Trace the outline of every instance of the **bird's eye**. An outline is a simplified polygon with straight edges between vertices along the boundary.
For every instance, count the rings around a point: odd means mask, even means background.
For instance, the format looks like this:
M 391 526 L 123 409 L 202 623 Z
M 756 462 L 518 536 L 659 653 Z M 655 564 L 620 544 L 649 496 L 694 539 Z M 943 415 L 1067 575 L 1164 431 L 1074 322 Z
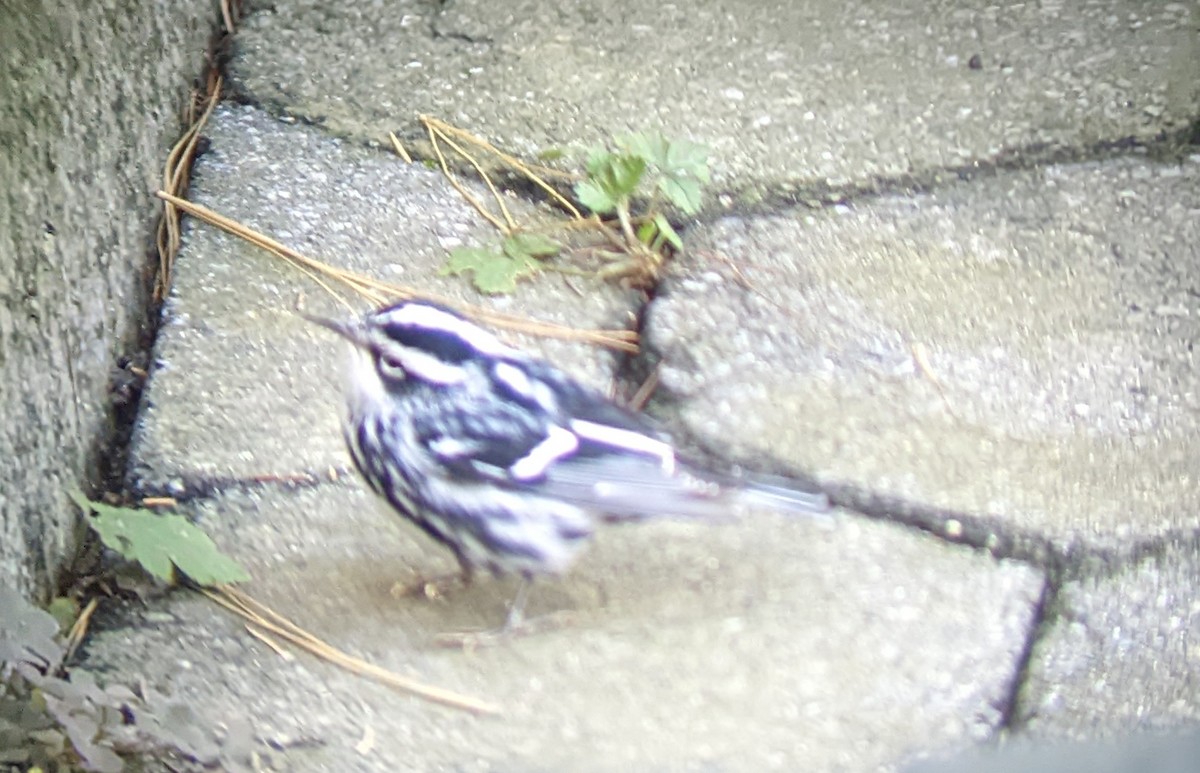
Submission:
M 389 380 L 396 381 L 404 381 L 407 377 L 407 372 L 404 367 L 398 360 L 384 356 L 379 356 L 377 359 L 377 369 L 382 377 Z

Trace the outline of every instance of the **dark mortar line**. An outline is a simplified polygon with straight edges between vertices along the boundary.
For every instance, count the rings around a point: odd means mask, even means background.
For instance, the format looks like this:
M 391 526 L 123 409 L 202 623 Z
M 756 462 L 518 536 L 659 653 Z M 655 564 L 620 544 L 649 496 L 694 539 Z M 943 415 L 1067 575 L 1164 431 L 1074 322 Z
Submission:
M 1041 572 L 1056 595 L 1064 583 L 1111 577 L 1141 563 L 1163 559 L 1171 549 L 1200 550 L 1200 531 L 1179 530 L 1137 543 L 1128 552 L 1076 544 L 1064 550 L 1056 548 L 1052 540 L 994 517 L 924 504 L 893 495 L 880 494 L 852 484 L 821 484 L 810 476 L 784 473 L 806 487 L 826 492 L 833 506 L 853 515 L 908 528 L 927 534 L 938 541 L 988 555 L 995 560 L 1022 563 Z M 236 476 L 175 475 L 170 485 L 138 487 L 134 501 L 143 497 L 170 497 L 182 505 L 213 500 L 229 492 L 312 490 L 326 485 L 341 486 L 359 477 L 351 464 L 316 472 Z M 614 377 L 621 386 L 636 388 L 644 377 L 644 364 L 629 354 L 619 361 Z M 730 461 L 703 449 L 697 458 L 717 470 L 731 466 Z M 1053 605 L 1044 615 L 1044 622 L 1052 622 L 1058 616 Z M 956 534 L 947 533 L 949 522 L 957 523 Z M 681 443 L 682 448 L 704 448 Z
M 623 398 L 632 397 L 645 382 L 655 374 L 658 364 L 646 356 L 646 348 L 640 343 L 645 336 L 648 313 L 659 292 L 659 284 L 641 290 L 641 302 L 633 309 L 634 323 L 631 329 L 637 334 L 639 343 L 637 352 L 622 351 L 616 354 L 613 378 L 617 391 L 619 402 L 624 402 Z M 612 326 L 617 327 L 628 326 L 619 321 Z
M 1078 540 L 1060 548 L 1053 539 L 1026 528 L 1015 527 L 1011 520 L 930 505 L 893 495 L 880 494 L 853 483 L 817 484 L 830 498 L 834 505 L 861 516 L 914 528 L 944 542 L 986 552 L 998 560 L 1016 561 L 1039 569 L 1060 584 L 1088 579 L 1102 579 L 1113 576 L 1143 562 L 1164 558 L 1173 549 L 1182 548 L 1200 552 L 1200 530 L 1179 529 L 1139 541 L 1126 550 L 1100 546 L 1088 546 Z M 948 533 L 951 520 L 956 523 L 955 533 Z
M 1064 563 L 1063 581 L 1101 580 L 1108 579 L 1142 563 L 1160 561 L 1168 557 L 1171 552 L 1178 550 L 1190 554 L 1200 552 L 1200 528 L 1194 529 L 1170 529 L 1163 534 L 1136 542 L 1128 551 L 1106 549 L 1081 549 L 1072 553 Z
M 778 182 L 763 186 L 763 199 L 754 203 L 736 203 L 727 209 L 708 206 L 687 219 L 670 212 L 671 224 L 680 232 L 730 217 L 760 217 L 783 215 L 800 208 L 816 211 L 853 202 L 864 202 L 891 196 L 912 196 L 928 194 L 979 179 L 990 179 L 1007 172 L 1030 171 L 1056 164 L 1075 164 L 1124 158 L 1146 158 L 1163 163 L 1181 160 L 1188 149 L 1200 145 L 1200 118 L 1192 123 L 1171 131 L 1161 130 L 1154 138 L 1123 137 L 1098 141 L 1083 147 L 1041 142 L 1005 149 L 990 158 L 969 161 L 956 166 L 931 166 L 920 172 L 879 176 L 841 185 L 823 185 L 814 180 Z M 257 108 L 268 115 L 317 129 L 328 136 L 392 157 L 396 154 L 387 142 L 328 126 L 329 116 L 296 112 L 281 100 L 264 100 L 252 94 L 232 75 L 226 79 L 225 101 Z M 485 157 L 482 162 L 498 185 L 533 202 L 568 214 L 536 184 L 505 166 L 489 164 Z M 437 161 L 420 126 L 401 128 L 394 130 L 416 164 Z M 724 196 L 737 202 L 746 192 L 756 190 L 753 186 L 745 189 L 706 190 L 705 198 L 710 201 Z M 448 158 L 452 168 L 474 173 L 467 164 Z M 570 186 L 547 181 L 570 199 Z
M 1181 161 L 1186 150 L 1200 144 L 1200 118 L 1196 123 L 1170 132 L 1162 131 L 1153 139 L 1141 139 L 1131 136 L 1097 142 L 1083 148 L 1040 142 L 1004 150 L 991 158 L 971 161 L 955 166 L 930 167 L 920 172 L 880 176 L 842 185 L 823 185 L 813 181 L 779 182 L 764 186 L 763 200 L 752 204 L 737 204 L 724 210 L 709 206 L 684 221 L 674 212 L 672 224 L 678 231 L 730 217 L 760 217 L 785 214 L 798 208 L 816 211 L 857 201 L 866 201 L 892 196 L 911 196 L 928 194 L 980 179 L 991 179 L 1004 173 L 1030 171 L 1052 165 L 1076 164 L 1125 158 L 1146 158 L 1164 163 Z M 504 186 L 533 200 L 559 208 L 539 187 L 518 174 L 503 168 L 492 173 Z M 707 190 L 705 196 L 709 201 L 725 196 L 737 202 L 749 189 Z M 418 162 L 426 159 L 419 153 L 423 135 L 408 137 L 410 152 Z M 391 150 L 376 142 L 359 138 L 360 143 L 391 154 Z M 282 112 L 299 121 L 306 120 L 281 108 Z M 313 118 L 310 123 L 320 127 L 324 119 Z
M 349 464 L 318 473 L 306 471 L 288 474 L 266 474 L 248 477 L 238 476 L 215 476 L 180 474 L 173 475 L 171 483 L 162 486 L 142 485 L 137 487 L 134 500 L 150 497 L 164 497 L 173 499 L 177 504 L 188 504 L 215 499 L 226 493 L 233 491 L 245 492 L 271 490 L 291 491 L 315 489 L 324 485 L 344 485 L 343 481 L 357 478 L 357 473 Z
M 1029 711 L 1022 698 L 1022 693 L 1033 671 L 1034 656 L 1038 646 L 1049 633 L 1053 623 L 1057 618 L 1058 601 L 1061 588 L 1061 578 L 1054 573 L 1047 573 L 1043 581 L 1042 588 L 1035 606 L 1023 647 L 1019 655 L 1004 697 L 998 706 L 1001 716 L 991 740 L 996 742 L 1006 735 L 1019 731 L 1029 716 Z
M 763 459 L 761 464 L 741 464 L 746 468 L 795 480 L 800 487 L 825 493 L 833 507 L 870 519 L 904 526 L 926 533 L 942 542 L 987 553 L 997 560 L 1009 560 L 1027 564 L 1046 572 L 1062 572 L 1071 559 L 1070 554 L 1057 550 L 1050 540 L 1034 532 L 1014 528 L 1011 522 L 996 517 L 933 505 L 896 495 L 881 493 L 851 482 L 822 480 L 811 472 L 792 468 L 781 460 Z M 661 418 L 681 448 L 696 452 L 691 456 L 715 471 L 731 467 L 742 460 L 730 459 L 728 453 L 714 447 L 712 442 L 698 438 L 670 420 L 670 400 L 653 400 L 656 416 Z
M 1053 560 L 1053 550 L 1050 544 L 1039 536 L 1020 532 L 1013 533 L 1001 528 L 996 519 L 950 508 L 939 507 L 893 495 L 881 494 L 864 487 L 848 483 L 836 483 L 822 486 L 835 506 L 877 520 L 891 522 L 917 529 L 945 542 L 987 552 L 999 559 L 1013 559 L 1043 568 Z
M 992 179 L 1004 173 L 1030 171 L 1052 165 L 1075 164 L 1124 158 L 1148 158 L 1163 163 L 1182 160 L 1184 149 L 1200 143 L 1200 128 L 1186 127 L 1169 133 L 1164 131 L 1151 141 L 1128 137 L 1098 142 L 1084 148 L 1043 143 L 1032 143 L 1023 147 L 1007 149 L 992 158 L 969 162 L 956 166 L 930 167 L 918 173 L 879 176 L 860 182 L 853 182 L 842 185 L 808 185 L 801 183 L 776 183 L 766 187 L 762 201 L 716 212 L 706 209 L 696 219 L 697 225 L 732 216 L 759 217 L 782 214 L 800 207 L 815 211 L 850 203 L 887 197 L 924 195 L 981 179 Z M 736 189 L 710 193 L 737 200 L 741 194 Z
M 1012 519 L 934 505 L 893 494 L 881 493 L 851 482 L 822 480 L 809 472 L 790 468 L 780 460 L 767 459 L 760 465 L 742 465 L 795 480 L 800 486 L 827 493 L 833 506 L 862 517 L 915 529 L 945 543 L 986 553 L 998 561 L 1014 561 L 1034 567 L 1059 583 L 1113 576 L 1144 561 L 1161 559 L 1173 549 L 1189 549 L 1200 553 L 1200 529 L 1178 529 L 1132 543 L 1127 549 L 1088 545 L 1078 539 L 1063 545 L 1037 531 L 1015 525 Z M 660 410 L 655 411 L 683 449 L 696 451 L 694 457 L 714 470 L 731 467 L 737 461 L 708 442 L 694 436 L 670 420 L 670 400 L 657 399 L 652 404 Z M 644 372 L 648 366 L 634 364 L 631 372 Z

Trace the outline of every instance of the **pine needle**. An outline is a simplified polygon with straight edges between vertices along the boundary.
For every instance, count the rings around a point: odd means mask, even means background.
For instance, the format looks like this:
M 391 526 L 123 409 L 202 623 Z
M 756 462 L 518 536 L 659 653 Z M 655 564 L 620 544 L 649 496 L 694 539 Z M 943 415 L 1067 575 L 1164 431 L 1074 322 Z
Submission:
M 221 606 L 247 620 L 259 630 L 251 632 L 259 639 L 267 643 L 271 634 L 346 670 L 433 702 L 478 714 L 496 715 L 500 713 L 499 707 L 485 701 L 419 682 L 338 650 L 232 586 L 221 585 L 214 588 L 200 588 L 202 593 Z M 269 642 L 269 646 L 278 652 L 283 652 L 279 643 Z

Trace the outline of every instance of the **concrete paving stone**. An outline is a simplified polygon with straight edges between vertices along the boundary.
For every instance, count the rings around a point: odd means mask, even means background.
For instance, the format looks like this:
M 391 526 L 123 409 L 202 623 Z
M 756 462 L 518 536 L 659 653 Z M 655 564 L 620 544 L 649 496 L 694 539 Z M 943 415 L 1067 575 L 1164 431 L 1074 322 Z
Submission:
M 661 404 L 696 444 L 736 458 L 773 460 L 786 469 L 811 473 L 830 485 L 916 504 L 917 518 L 952 538 L 977 528 L 979 543 L 1021 533 L 1066 551 L 1079 546 L 1123 553 L 1146 541 L 1194 531 L 1200 523 L 1200 383 L 1192 351 L 1200 335 L 1200 311 L 1195 292 L 1200 254 L 1200 156 L 1176 164 L 1134 158 L 998 174 L 923 195 L 878 198 L 822 211 L 757 218 L 727 218 L 688 232 L 690 258 L 680 264 L 648 311 L 644 340 L 662 359 Z
M 300 271 L 237 238 L 189 220 L 155 351 L 155 361 L 132 451 L 134 477 L 145 489 L 176 491 L 200 480 L 318 473 L 347 464 L 338 428 L 345 345 L 295 314 L 298 301 L 310 312 L 340 317 L 349 314 Z M 330 138 L 309 127 L 282 123 L 252 107 L 226 105 L 219 108 L 206 132 L 211 147 L 197 165 L 191 198 L 312 257 L 386 281 L 415 285 L 423 290 L 577 327 L 629 327 L 638 298 L 609 285 L 585 285 L 580 294 L 553 275 L 537 278 L 509 296 L 488 302 L 463 279 L 436 275 L 454 246 L 488 243 L 490 229 L 437 172 L 403 163 L 393 155 Z M 563 341 L 506 336 L 601 388 L 611 384 L 616 358 L 602 350 Z M 516 200 L 510 203 L 518 218 L 537 214 Z
M 972 8 L 948 1 L 774 3 L 746 0 L 721 4 L 647 4 L 633 0 L 615 0 L 598 7 L 534 0 L 500 3 L 466 0 L 439 5 L 413 0 L 388 4 L 302 0 L 259 8 L 244 20 L 231 70 L 239 89 L 252 100 L 344 133 L 384 142 L 389 129 L 417 137 L 416 114 L 429 113 L 480 133 L 523 155 L 554 147 L 582 151 L 619 134 L 651 128 L 709 143 L 714 149 L 717 187 L 746 192 L 814 179 L 834 186 L 968 165 L 1021 149 L 1084 148 L 1129 137 L 1146 139 L 1185 128 L 1200 110 L 1200 43 L 1191 3 L 1130 0 L 1123 2 L 985 4 Z
M 1028 677 L 1021 692 L 1018 722 L 1023 734 L 1035 738 L 1091 738 L 1186 727 L 1200 732 L 1200 604 L 1195 590 L 1200 583 L 1200 555 L 1195 544 L 1177 547 L 1106 577 L 1083 579 L 1065 583 L 1052 607 L 1050 621 L 1033 650 Z
M 392 585 L 453 568 L 451 557 L 375 504 L 355 479 L 304 489 L 230 490 L 190 507 L 197 520 L 253 577 L 245 591 L 337 647 L 404 674 L 497 703 L 503 716 L 479 717 L 429 704 L 344 672 L 304 654 L 285 661 L 245 633 L 240 622 L 194 594 L 175 593 L 92 638 L 84 664 L 108 682 L 137 682 L 186 701 L 215 736 L 248 722 L 265 757 L 288 770 L 707 770 L 878 770 L 920 752 L 959 750 L 992 734 L 1001 718 L 1044 585 L 1038 570 L 881 522 L 846 516 L 827 522 L 755 511 L 714 525 L 663 521 L 606 528 L 568 577 L 535 583 L 527 612 L 533 617 L 562 612 L 555 627 L 467 652 L 435 645 L 438 633 L 495 627 L 502 621 L 516 582 L 487 578 L 434 599 L 393 597 Z M 354 749 L 368 733 L 374 739 L 369 752 Z

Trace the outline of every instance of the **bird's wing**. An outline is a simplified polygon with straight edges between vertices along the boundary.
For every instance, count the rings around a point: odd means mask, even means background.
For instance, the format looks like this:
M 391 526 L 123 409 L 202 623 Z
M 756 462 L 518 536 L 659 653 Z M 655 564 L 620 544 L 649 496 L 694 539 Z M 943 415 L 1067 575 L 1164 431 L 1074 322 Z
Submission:
M 490 399 L 464 403 L 432 400 L 412 420 L 416 439 L 452 473 L 461 477 L 504 483 L 535 478 L 555 459 L 575 450 L 576 442 L 573 435 L 558 428 L 543 417 L 510 403 Z
M 687 518 L 718 518 L 732 515 L 735 507 L 759 507 L 796 515 L 812 515 L 827 512 L 830 506 L 826 495 L 809 491 L 803 482 L 780 478 L 759 479 L 743 476 L 714 476 L 682 464 L 669 474 L 651 460 L 628 455 L 610 456 L 578 456 L 560 461 L 551 468 L 538 490 L 544 493 L 616 519 L 664 516 Z
M 730 501 L 726 490 L 684 470 L 674 469 L 667 472 L 654 458 L 625 455 L 580 455 L 561 460 L 549 469 L 544 480 L 538 486 L 539 493 L 569 502 L 616 520 L 658 516 L 713 518 L 728 514 Z

